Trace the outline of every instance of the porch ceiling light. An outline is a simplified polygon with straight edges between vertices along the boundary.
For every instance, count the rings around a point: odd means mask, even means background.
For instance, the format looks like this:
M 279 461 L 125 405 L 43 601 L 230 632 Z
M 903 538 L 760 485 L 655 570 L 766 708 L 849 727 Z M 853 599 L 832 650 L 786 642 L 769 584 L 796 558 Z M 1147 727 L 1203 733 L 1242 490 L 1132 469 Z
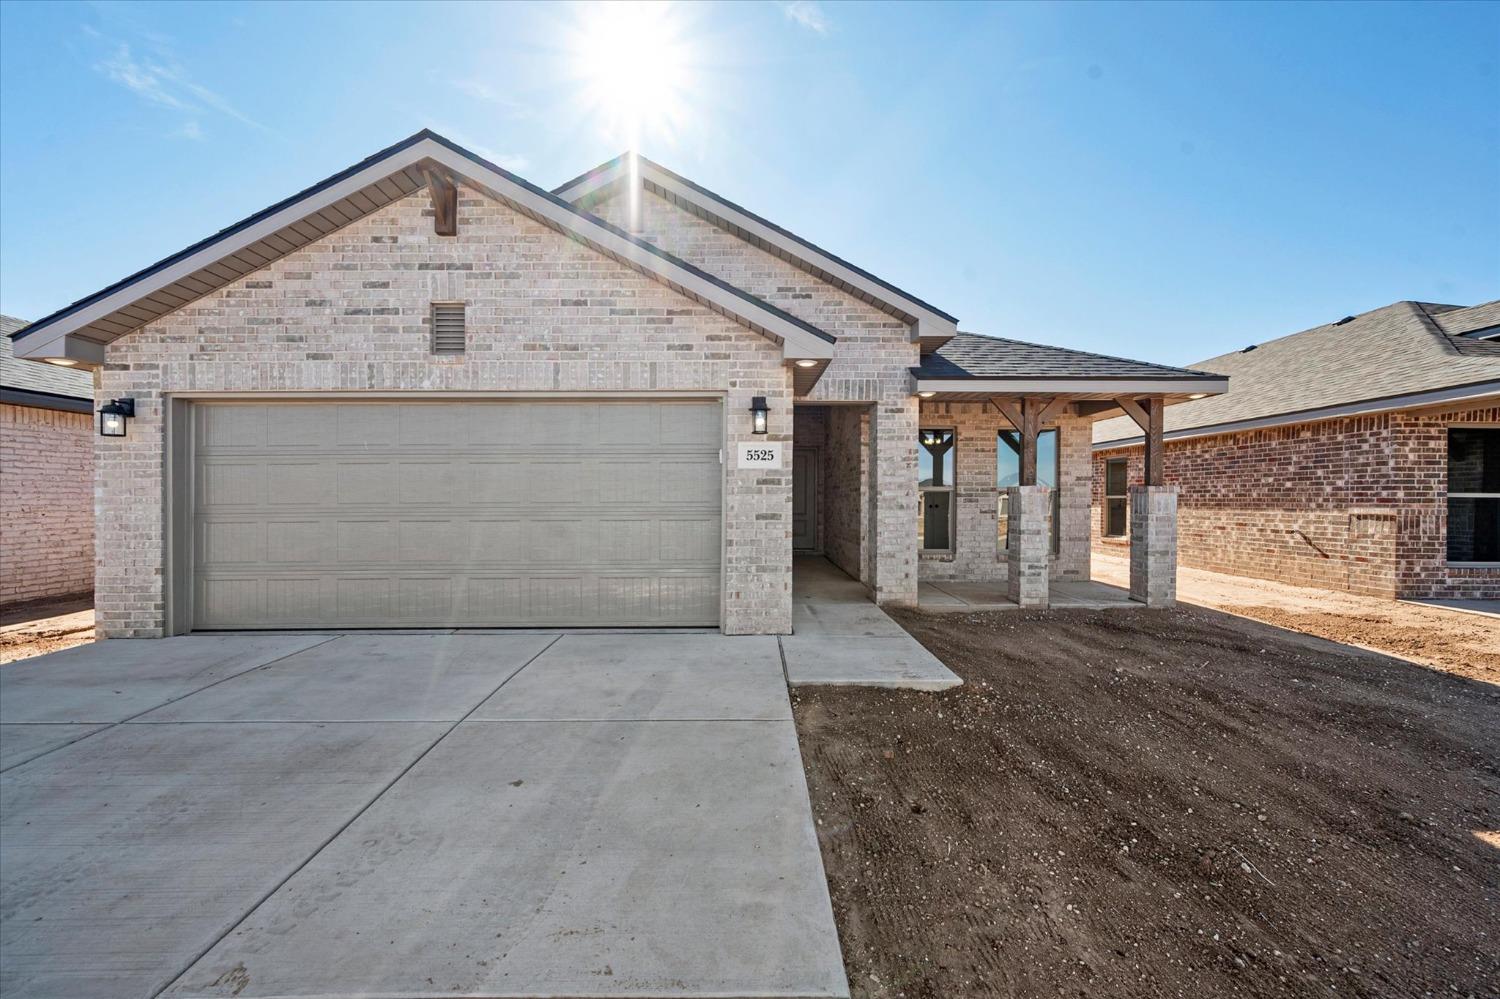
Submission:
M 1189 396 L 1189 400 L 1196 400 L 1204 398 L 1207 396 L 1207 393 L 1196 393 Z
M 795 366 L 803 368 L 811 368 L 816 366 L 819 362 L 813 359 L 800 359 L 795 362 Z
M 44 360 L 48 363 L 59 366 L 72 367 L 78 364 L 77 360 L 70 358 L 45 358 Z
M 916 393 L 920 398 L 928 399 L 935 396 L 937 392 L 928 390 L 929 391 L 920 391 Z
M 126 398 L 111 400 L 99 409 L 99 435 L 106 437 L 125 437 L 128 420 L 135 415 L 135 399 Z
M 766 397 L 757 396 L 752 399 L 750 410 L 752 417 L 752 432 L 757 435 L 765 435 L 768 431 L 768 407 Z

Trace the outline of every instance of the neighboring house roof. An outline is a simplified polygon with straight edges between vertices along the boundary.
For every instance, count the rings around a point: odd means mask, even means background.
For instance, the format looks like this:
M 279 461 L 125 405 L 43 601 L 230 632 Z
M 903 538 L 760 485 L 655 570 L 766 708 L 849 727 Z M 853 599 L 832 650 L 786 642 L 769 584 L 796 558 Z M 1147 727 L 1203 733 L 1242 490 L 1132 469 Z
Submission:
M 68 357 L 90 364 L 102 363 L 103 345 L 391 203 L 427 186 L 426 171 L 433 170 L 456 177 L 541 223 L 578 240 L 718 312 L 782 343 L 786 360 L 811 359 L 820 362 L 818 370 L 798 369 L 798 379 L 816 375 L 831 357 L 835 337 L 610 224 L 426 129 L 327 179 L 125 279 L 28 326 L 16 337 L 18 354 L 33 357 Z
M 1226 379 L 1214 374 L 1081 351 L 965 332 L 960 332 L 936 352 L 924 357 L 921 365 L 911 369 L 919 390 L 937 390 L 949 396 L 954 392 L 1001 394 L 1006 391 L 1055 391 L 1061 394 L 1128 395 L 1152 393 L 1187 395 L 1226 391 Z
M 587 209 L 635 178 L 647 189 L 687 211 L 828 282 L 913 326 L 914 336 L 935 347 L 956 333 L 957 318 L 731 201 L 638 154 L 627 152 L 554 189 L 554 194 Z
M 12 334 L 26 325 L 25 321 L 0 314 L 0 402 L 12 404 L 79 412 L 92 412 L 93 380 L 91 373 L 16 358 L 13 353 Z
M 1449 338 L 1450 342 L 1459 353 L 1471 356 L 1487 356 L 1500 357 L 1500 299 L 1468 308 L 1427 305 L 1423 306 L 1429 317 Z
M 1230 375 L 1234 384 L 1231 394 L 1190 402 L 1168 409 L 1164 418 L 1168 439 L 1445 402 L 1500 392 L 1500 351 L 1488 352 L 1491 345 L 1475 339 L 1470 345 L 1486 348 L 1483 354 L 1459 349 L 1460 330 L 1475 329 L 1496 313 L 1496 303 L 1468 308 L 1405 301 L 1197 363 L 1191 368 Z M 1119 418 L 1098 422 L 1094 428 L 1095 447 L 1136 443 L 1141 436 L 1134 422 Z

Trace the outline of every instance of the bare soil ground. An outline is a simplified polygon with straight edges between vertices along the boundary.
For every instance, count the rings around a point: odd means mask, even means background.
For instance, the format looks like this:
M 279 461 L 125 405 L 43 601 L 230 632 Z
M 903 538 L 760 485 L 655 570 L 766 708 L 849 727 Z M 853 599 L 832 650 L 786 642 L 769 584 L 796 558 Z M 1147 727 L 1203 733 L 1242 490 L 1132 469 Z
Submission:
M 1500 982 L 1500 687 L 1200 609 L 898 614 L 901 623 L 965 679 L 965 686 L 937 694 L 857 688 L 799 688 L 792 697 L 851 987 L 857 997 L 1082 996 L 1497 996 Z
M 0 615 L 0 665 L 95 641 L 92 602 L 86 598 L 57 601 L 36 602 L 8 607 Z
M 1437 607 L 1296 586 L 1180 566 L 1178 576 L 1179 600 L 1266 622 L 1279 627 L 1379 651 L 1461 675 L 1500 683 L 1500 619 Z M 1128 587 L 1128 558 L 1093 555 L 1093 576 L 1098 581 Z

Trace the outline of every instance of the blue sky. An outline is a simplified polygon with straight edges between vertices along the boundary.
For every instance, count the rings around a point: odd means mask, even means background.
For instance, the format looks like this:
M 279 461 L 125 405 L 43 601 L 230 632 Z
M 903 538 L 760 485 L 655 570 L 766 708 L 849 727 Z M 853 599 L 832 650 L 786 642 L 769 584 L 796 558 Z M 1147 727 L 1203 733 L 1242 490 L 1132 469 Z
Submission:
M 34 4 L 0 4 L 0 311 L 36 319 L 427 126 L 550 188 L 638 141 L 642 152 L 959 316 L 965 329 L 1181 364 L 1406 298 L 1472 304 L 1500 295 L 1500 4 L 1174 5 L 867 5 L 799 2 L 697 6 L 640 12 L 641 32 L 586 5 Z M 632 83 L 610 76 L 644 59 L 663 98 L 631 123 L 620 106 Z

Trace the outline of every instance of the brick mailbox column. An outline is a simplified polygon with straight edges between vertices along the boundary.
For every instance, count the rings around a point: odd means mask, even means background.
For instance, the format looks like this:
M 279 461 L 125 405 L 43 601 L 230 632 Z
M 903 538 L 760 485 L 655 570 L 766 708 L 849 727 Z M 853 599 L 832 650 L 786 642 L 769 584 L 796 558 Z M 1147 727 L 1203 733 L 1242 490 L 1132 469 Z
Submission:
M 1049 600 L 1049 588 L 1051 489 L 1041 485 L 1008 487 L 1007 555 L 1008 559 L 1007 591 L 1009 599 L 1024 608 L 1047 608 Z
M 1177 557 L 1177 504 L 1178 490 L 1176 486 L 1131 486 L 1130 491 L 1130 597 L 1151 607 L 1170 607 L 1175 605 Z

